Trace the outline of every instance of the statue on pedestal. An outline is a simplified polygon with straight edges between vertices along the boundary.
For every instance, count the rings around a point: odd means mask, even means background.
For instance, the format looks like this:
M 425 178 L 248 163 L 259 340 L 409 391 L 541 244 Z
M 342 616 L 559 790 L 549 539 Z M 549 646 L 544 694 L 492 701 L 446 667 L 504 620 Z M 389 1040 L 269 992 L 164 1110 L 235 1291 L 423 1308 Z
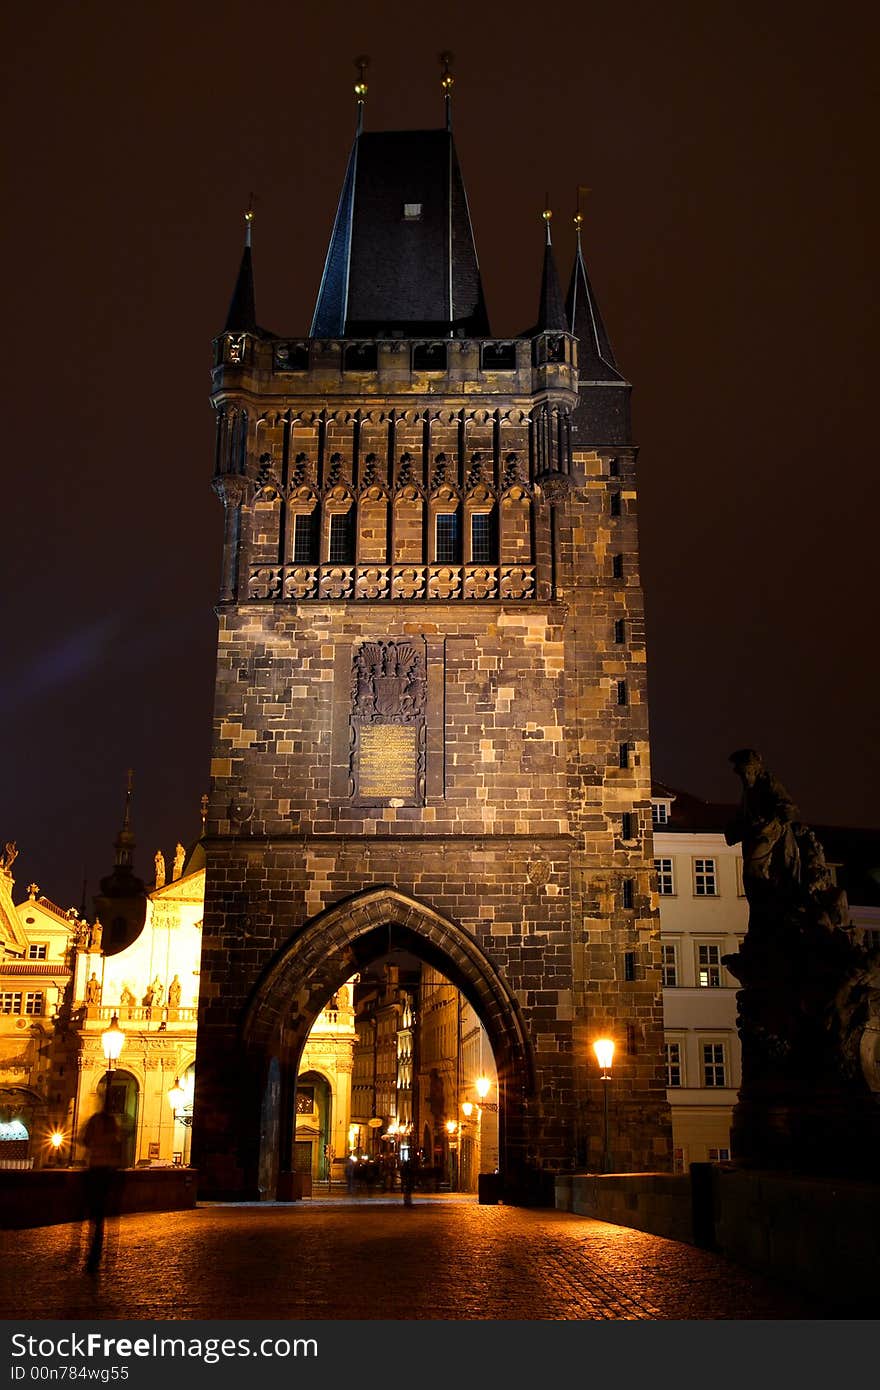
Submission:
M 836 885 L 818 837 L 801 820 L 794 802 L 754 749 L 742 749 L 730 756 L 743 788 L 741 812 L 725 832 L 728 844 L 743 844 L 743 884 L 749 904 L 748 930 L 739 951 L 722 959 L 742 987 L 737 994 L 737 1024 L 742 1046 L 742 1085 L 734 1112 L 732 1143 L 734 1159 L 750 1165 L 856 1175 L 875 1167 L 880 1134 L 880 1068 L 874 1055 L 880 1034 L 880 952 L 866 950 L 852 935 L 846 893 Z

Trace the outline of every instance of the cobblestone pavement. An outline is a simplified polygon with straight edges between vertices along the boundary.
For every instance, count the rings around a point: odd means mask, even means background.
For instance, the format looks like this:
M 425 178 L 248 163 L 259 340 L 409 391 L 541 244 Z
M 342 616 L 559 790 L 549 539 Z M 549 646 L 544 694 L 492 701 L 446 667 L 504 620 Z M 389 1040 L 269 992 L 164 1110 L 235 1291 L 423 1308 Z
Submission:
M 102 1269 L 95 1277 L 83 1272 L 85 1232 L 73 1224 L 4 1233 L 4 1245 L 15 1254 L 0 1261 L 0 1316 L 24 1319 L 350 1319 L 545 1320 L 811 1319 L 839 1316 L 812 1301 L 731 1264 L 716 1255 L 644 1233 L 561 1212 L 477 1204 L 475 1197 L 417 1197 L 409 1208 L 396 1198 L 315 1199 L 289 1204 L 204 1204 L 191 1211 L 125 1216 L 109 1225 Z

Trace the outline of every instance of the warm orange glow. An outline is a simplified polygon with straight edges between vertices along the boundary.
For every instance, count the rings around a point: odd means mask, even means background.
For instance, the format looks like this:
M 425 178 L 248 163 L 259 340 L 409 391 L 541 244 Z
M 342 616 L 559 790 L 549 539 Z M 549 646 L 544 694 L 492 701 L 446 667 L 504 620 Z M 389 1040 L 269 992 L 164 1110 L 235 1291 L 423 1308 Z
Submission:
M 452 1135 L 456 1131 L 457 1125 L 456 1121 L 452 1120 L 448 1120 L 445 1125 L 448 1134 Z
M 109 1027 L 102 1033 L 102 1044 L 105 1057 L 111 1067 L 118 1059 L 125 1041 L 125 1035 L 119 1026 L 117 1015 L 114 1012 Z
M 485 1076 L 479 1076 L 475 1082 L 475 1087 L 481 1099 L 485 1099 L 491 1087 L 491 1082 L 489 1078 Z
M 600 1067 L 604 1073 L 609 1072 L 612 1066 L 615 1049 L 615 1045 L 614 1041 L 608 1038 L 601 1038 L 593 1041 L 593 1049 Z
M 64 1144 L 64 1133 L 59 1131 L 54 1131 L 50 1136 L 50 1142 L 53 1148 L 57 1150 Z
M 462 1110 L 466 1118 L 469 1118 L 473 1112 L 474 1107 L 472 1102 L 467 1101 L 462 1104 Z

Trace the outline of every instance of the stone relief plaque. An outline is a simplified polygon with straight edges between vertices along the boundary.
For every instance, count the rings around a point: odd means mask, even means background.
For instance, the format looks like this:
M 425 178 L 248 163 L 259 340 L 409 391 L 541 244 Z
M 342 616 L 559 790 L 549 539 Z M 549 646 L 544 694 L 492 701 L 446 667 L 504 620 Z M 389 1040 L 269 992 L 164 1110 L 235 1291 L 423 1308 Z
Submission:
M 364 805 L 393 804 L 423 805 L 425 780 L 425 711 L 427 686 L 424 642 L 387 640 L 363 643 L 353 654 L 351 678 L 351 724 L 350 789 L 353 800 Z

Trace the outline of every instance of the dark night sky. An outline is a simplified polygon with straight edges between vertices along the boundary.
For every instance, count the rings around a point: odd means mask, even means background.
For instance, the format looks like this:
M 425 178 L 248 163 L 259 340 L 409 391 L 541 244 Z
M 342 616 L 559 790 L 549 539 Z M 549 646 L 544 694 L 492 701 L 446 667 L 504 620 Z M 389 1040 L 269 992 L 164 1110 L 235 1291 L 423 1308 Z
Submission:
M 655 775 L 708 798 L 736 798 L 727 754 L 745 743 L 759 748 L 813 822 L 878 824 L 877 503 L 873 400 L 876 395 L 876 7 L 806 3 L 570 4 L 318 5 L 189 3 L 8 6 L 2 36 L 6 170 L 2 565 L 6 566 L 0 838 L 18 840 L 18 893 L 32 877 L 62 906 L 79 901 L 84 869 L 92 892 L 110 866 L 128 766 L 135 768 L 136 870 L 149 878 L 155 849 L 195 838 L 208 769 L 221 511 L 211 492 L 210 338 L 221 329 L 238 262 L 248 193 L 256 190 L 255 262 L 259 321 L 279 333 L 307 331 L 354 124 L 353 57 L 370 53 L 368 129 L 440 126 L 439 50 L 455 52 L 455 124 L 494 333 L 515 334 L 535 319 L 545 190 L 550 190 L 560 271 L 569 275 L 575 186 L 589 185 L 585 254 L 619 362 L 633 384 Z

